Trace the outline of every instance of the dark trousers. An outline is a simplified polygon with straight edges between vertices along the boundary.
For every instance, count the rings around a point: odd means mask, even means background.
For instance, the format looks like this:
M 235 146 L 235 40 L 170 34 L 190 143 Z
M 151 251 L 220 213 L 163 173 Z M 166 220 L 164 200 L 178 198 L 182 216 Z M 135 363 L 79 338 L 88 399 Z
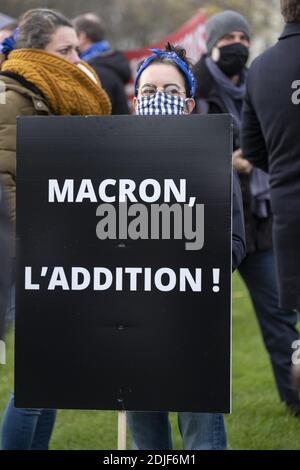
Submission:
M 273 250 L 269 250 L 253 254 L 249 254 L 239 267 L 239 271 L 249 291 L 263 338 L 265 346 L 269 354 L 278 390 L 281 400 L 287 403 L 293 403 L 298 402 L 298 395 L 293 389 L 291 383 L 291 363 L 293 351 L 292 344 L 300 337 L 296 329 L 297 317 L 296 312 L 281 310 L 278 306 L 279 302 L 278 297 L 278 287 L 276 275 L 275 259 Z

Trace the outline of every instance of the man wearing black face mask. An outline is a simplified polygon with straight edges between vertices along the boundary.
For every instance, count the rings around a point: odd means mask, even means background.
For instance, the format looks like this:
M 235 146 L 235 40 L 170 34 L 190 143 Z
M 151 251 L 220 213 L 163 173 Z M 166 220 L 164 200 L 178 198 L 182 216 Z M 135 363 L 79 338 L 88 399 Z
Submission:
M 208 54 L 202 57 L 193 70 L 198 82 L 197 99 L 197 109 L 199 113 L 221 114 L 229 113 L 233 116 L 234 126 L 234 143 L 233 164 L 240 178 L 243 195 L 247 249 L 247 256 L 240 266 L 239 271 L 249 291 L 266 348 L 270 357 L 280 398 L 287 404 L 294 415 L 300 416 L 300 407 L 297 393 L 293 389 L 290 378 L 291 372 L 291 346 L 298 338 L 296 327 L 296 313 L 278 308 L 278 292 L 272 236 L 272 216 L 270 206 L 270 192 L 268 176 L 262 171 L 254 168 L 244 157 L 241 150 L 241 123 L 243 103 L 246 93 L 247 61 L 249 56 L 250 38 L 250 28 L 245 18 L 236 12 L 228 10 L 214 16 L 207 22 L 207 44 Z
M 207 43 L 207 52 L 194 67 L 194 72 L 196 76 L 198 84 L 198 98 L 209 102 L 209 113 L 231 113 L 239 126 L 240 124 L 242 107 L 245 94 L 245 85 L 246 71 L 245 67 L 249 57 L 250 35 L 250 28 L 245 18 L 241 15 L 233 11 L 227 10 L 210 18 L 206 25 Z M 203 106 L 205 104 L 202 100 L 199 104 Z M 250 165 L 246 165 L 249 172 L 250 170 Z

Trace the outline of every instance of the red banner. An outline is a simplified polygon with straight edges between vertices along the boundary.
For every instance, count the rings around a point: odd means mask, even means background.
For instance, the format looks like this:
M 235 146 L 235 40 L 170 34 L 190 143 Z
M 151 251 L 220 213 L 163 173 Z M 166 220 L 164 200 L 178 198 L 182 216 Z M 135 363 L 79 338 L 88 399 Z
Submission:
M 137 67 L 140 61 L 147 56 L 150 55 L 149 49 L 154 48 L 160 48 L 164 49 L 165 45 L 169 42 L 174 45 L 179 45 L 186 49 L 188 58 L 194 62 L 198 61 L 202 54 L 206 51 L 205 36 L 205 29 L 206 17 L 204 11 L 201 10 L 176 31 L 165 37 L 160 41 L 140 49 L 124 51 L 124 53 L 130 63 L 133 77 L 135 76 Z M 130 100 L 133 96 L 133 84 L 132 82 L 127 85 L 127 94 Z

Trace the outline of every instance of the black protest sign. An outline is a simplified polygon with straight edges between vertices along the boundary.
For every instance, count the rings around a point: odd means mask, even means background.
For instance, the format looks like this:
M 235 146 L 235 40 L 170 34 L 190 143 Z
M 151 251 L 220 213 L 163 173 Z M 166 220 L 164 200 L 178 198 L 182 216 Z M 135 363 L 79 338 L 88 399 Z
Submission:
M 111 117 L 31 117 L 18 119 L 17 184 L 17 233 L 18 243 L 16 351 L 16 405 L 23 407 L 214 412 L 228 412 L 230 408 L 231 288 L 231 118 L 227 116 Z

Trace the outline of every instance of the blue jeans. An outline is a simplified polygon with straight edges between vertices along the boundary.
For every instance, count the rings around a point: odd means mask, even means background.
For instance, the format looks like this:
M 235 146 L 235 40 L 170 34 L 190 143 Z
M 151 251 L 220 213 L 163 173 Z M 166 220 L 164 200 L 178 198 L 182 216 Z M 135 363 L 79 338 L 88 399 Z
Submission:
M 225 428 L 224 419 L 222 414 L 202 413 L 184 413 L 182 412 L 178 414 L 178 423 L 185 450 L 225 450 L 227 446 L 226 432 Z M 127 412 L 127 421 L 132 437 L 132 448 L 135 450 L 172 450 L 172 441 L 171 428 L 168 416 L 168 413 L 158 412 Z
M 14 403 L 14 395 L 12 394 L 4 413 L 2 425 L 1 440 L 1 450 L 47 450 L 55 421 L 56 415 L 56 410 L 15 408 Z
M 15 320 L 15 285 L 14 283 L 10 289 L 8 299 L 8 303 L 6 311 L 5 321 L 6 327 L 10 324 L 14 324 Z
M 292 345 L 299 337 L 296 327 L 297 320 L 297 316 L 296 312 L 290 311 L 284 311 L 279 308 L 278 289 L 276 274 L 275 258 L 273 250 L 269 250 L 248 255 L 239 267 L 239 271 L 249 291 L 263 338 L 265 346 L 269 354 L 278 390 L 281 400 L 287 403 L 298 403 L 298 395 L 293 388 L 291 384 L 291 364 L 293 351 Z M 252 360 L 255 361 L 255 355 Z

